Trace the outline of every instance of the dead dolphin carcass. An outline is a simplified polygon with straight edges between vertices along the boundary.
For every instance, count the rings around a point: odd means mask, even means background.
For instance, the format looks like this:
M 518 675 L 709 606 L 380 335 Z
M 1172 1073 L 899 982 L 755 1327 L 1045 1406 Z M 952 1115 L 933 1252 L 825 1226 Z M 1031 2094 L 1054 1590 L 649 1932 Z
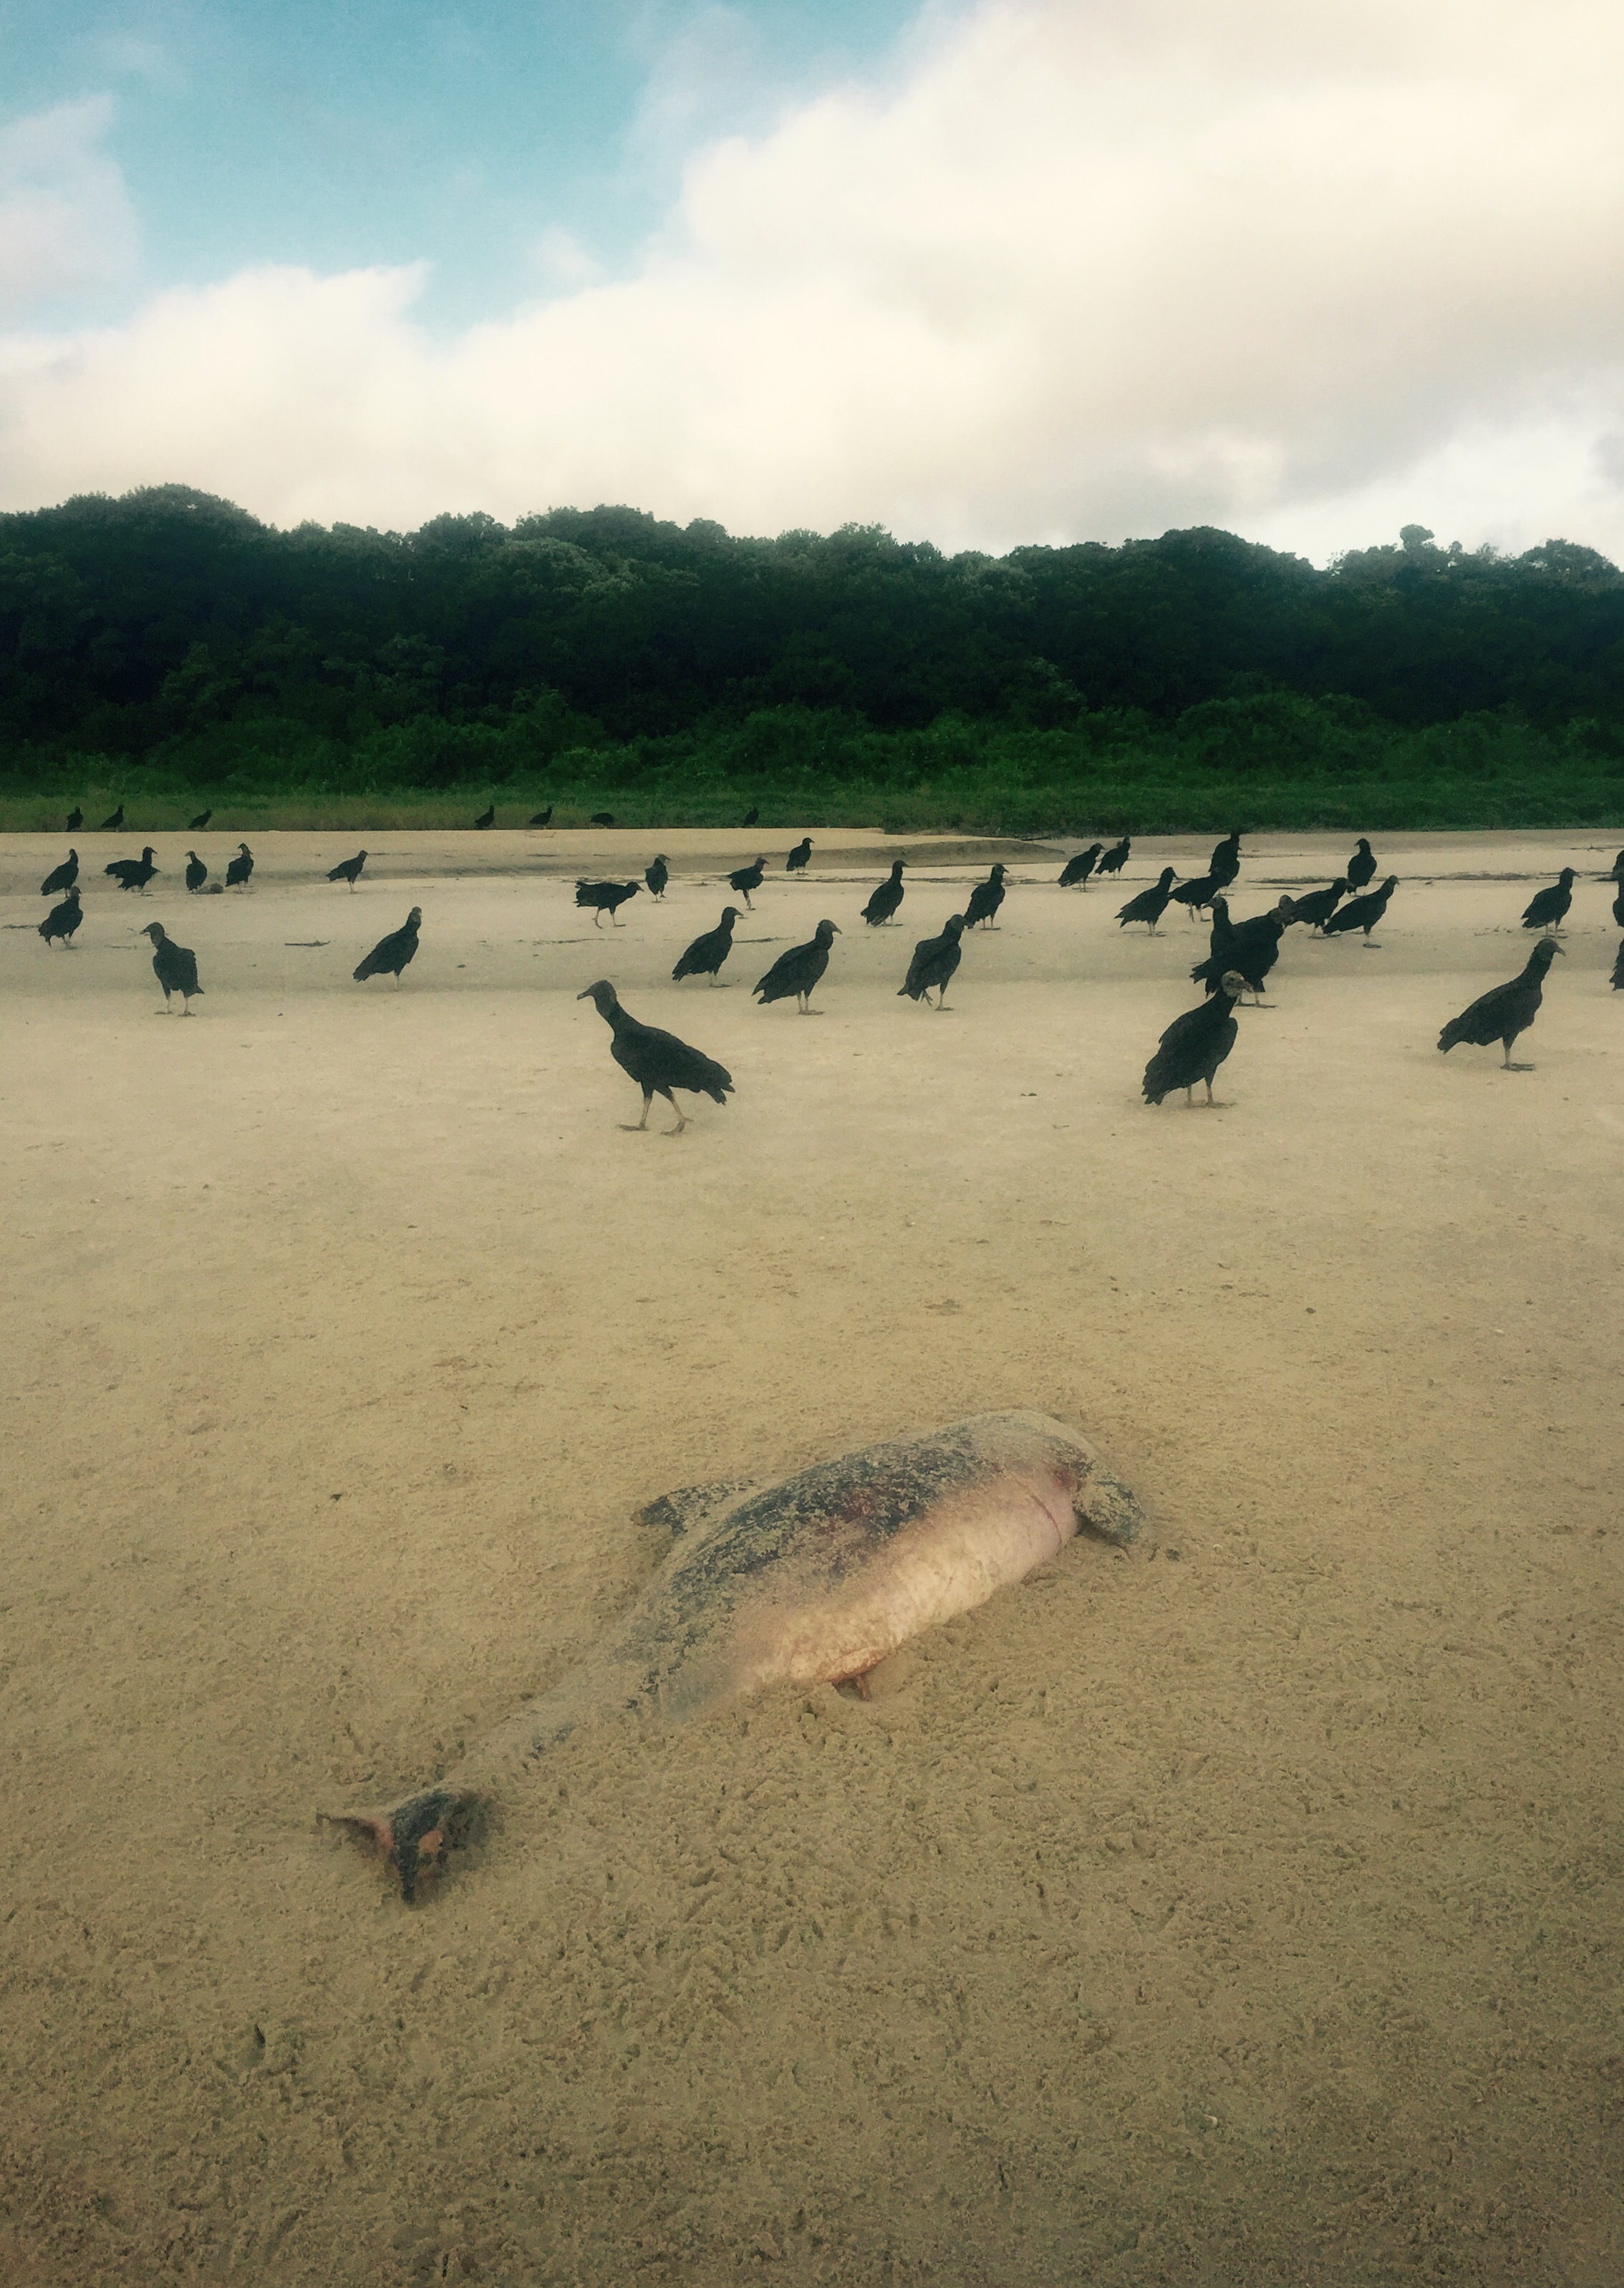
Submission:
M 629 1709 L 673 1721 L 772 1684 L 837 1683 L 861 1677 L 909 1638 L 978 1606 L 1054 1555 L 1081 1529 L 1123 1546 L 1141 1537 L 1140 1506 L 1080 1435 L 1058 1421 L 1033 1412 L 978 1415 L 930 1434 L 863 1448 L 762 1489 L 731 1482 L 665 1496 L 638 1513 L 643 1521 L 669 1527 L 678 1544 L 617 1630 L 574 1672 L 498 1728 L 438 1782 L 388 1809 L 360 1808 L 323 1815 L 374 1840 L 395 1870 L 408 1903 L 479 1801 L 591 1717 Z

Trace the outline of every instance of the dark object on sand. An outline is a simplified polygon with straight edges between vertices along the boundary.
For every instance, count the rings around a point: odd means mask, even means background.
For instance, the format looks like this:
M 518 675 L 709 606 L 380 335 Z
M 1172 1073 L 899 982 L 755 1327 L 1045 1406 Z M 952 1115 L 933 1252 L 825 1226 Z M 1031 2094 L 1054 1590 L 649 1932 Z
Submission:
M 728 878 L 729 886 L 737 893 L 744 896 L 747 910 L 752 910 L 751 893 L 761 886 L 764 874 L 765 856 L 758 856 L 752 865 L 733 871 Z
M 1215 846 L 1208 869 L 1218 888 L 1225 889 L 1235 881 L 1240 872 L 1241 830 L 1236 829 Z
M 812 847 L 812 837 L 807 836 L 788 854 L 785 863 L 786 873 L 794 873 L 805 870 L 809 863 Z
M 906 861 L 899 859 L 893 862 L 888 879 L 877 887 L 861 910 L 861 918 L 871 926 L 885 926 L 893 920 L 905 894 L 902 878 Z
M 1238 972 L 1229 972 L 1219 980 L 1212 997 L 1180 1016 L 1165 1030 L 1143 1076 L 1143 1091 L 1147 1104 L 1159 1107 L 1167 1094 L 1182 1086 L 1191 1104 L 1194 1084 L 1205 1083 L 1208 1106 L 1214 1102 L 1211 1081 L 1232 1048 L 1239 1030 L 1233 1010 L 1247 981 Z
M 199 984 L 195 953 L 169 939 L 162 925 L 155 922 L 147 926 L 144 932 L 154 946 L 153 969 L 163 991 L 166 1011 L 170 1006 L 172 993 L 179 992 L 183 1000 L 183 1016 L 190 1014 L 189 998 L 202 996 L 202 989 Z
M 841 933 L 830 919 L 819 922 L 812 941 L 782 953 L 753 989 L 764 1006 L 793 995 L 797 997 L 799 1013 L 811 1013 L 808 998 L 828 968 L 833 934 Z
M 961 938 L 966 926 L 965 916 L 956 915 L 950 917 L 940 935 L 917 942 L 903 988 L 899 989 L 899 997 L 907 997 L 939 1010 L 945 1006 L 945 991 L 962 959 Z M 935 1005 L 929 1003 L 929 988 L 937 987 L 939 997 Z
M 1067 860 L 1058 878 L 1058 886 L 1085 887 L 1089 878 L 1093 872 L 1101 854 L 1103 846 L 1097 842 Z
M 185 871 L 185 882 L 187 892 L 194 894 L 200 891 L 208 878 L 208 869 L 205 863 L 199 859 L 195 851 L 189 850 L 187 854 L 188 862 Z
M 1377 863 L 1367 838 L 1359 838 L 1355 851 L 1343 871 L 1351 894 L 1361 892 L 1375 876 Z
M 139 859 L 131 859 L 110 862 L 103 870 L 107 875 L 116 879 L 121 890 L 145 893 L 151 880 L 160 870 L 155 867 L 152 846 L 146 846 Z
M 76 849 L 70 848 L 67 858 L 45 878 L 40 886 L 40 895 L 44 896 L 58 894 L 72 887 L 77 878 L 79 865 Z
M 345 879 L 353 892 L 363 869 L 368 853 L 363 848 L 352 858 L 339 863 L 328 871 L 327 878 L 330 882 Z
M 723 1106 L 734 1084 L 725 1068 L 664 1030 L 645 1025 L 622 1010 L 612 983 L 600 980 L 577 996 L 577 1000 L 590 998 L 612 1029 L 612 1057 L 643 1091 L 643 1115 L 638 1124 L 621 1124 L 633 1132 L 646 1130 L 653 1097 L 658 1093 L 669 1103 L 677 1121 L 675 1128 L 662 1132 L 679 1135 L 688 1124 L 671 1093 L 674 1088 L 705 1095 Z
M 1184 905 L 1192 919 L 1211 906 L 1214 897 L 1222 894 L 1227 885 L 1216 876 L 1210 872 L 1176 886 L 1170 893 L 1170 902 Z
M 51 910 L 38 926 L 39 933 L 48 945 L 59 939 L 66 945 L 69 945 L 74 933 L 83 919 L 79 892 L 76 886 L 70 886 L 64 901 Z
M 398 988 L 403 969 L 412 961 L 417 952 L 422 911 L 414 905 L 401 927 L 381 939 L 352 973 L 358 982 L 383 973 L 392 973 Z
M 1550 937 L 1537 942 L 1519 976 L 1484 995 L 1443 1028 L 1437 1046 L 1445 1053 L 1458 1044 L 1483 1045 L 1501 1042 L 1503 1069 L 1533 1070 L 1533 1065 L 1512 1062 L 1509 1051 L 1516 1038 L 1532 1025 L 1541 1005 L 1543 983 L 1554 956 L 1565 951 Z
M 1340 878 L 1328 885 L 1308 893 L 1294 901 L 1296 919 L 1311 925 L 1323 935 L 1325 924 L 1347 893 L 1349 886 L 1345 880 Z
M 226 886 L 244 887 L 254 870 L 255 860 L 246 842 L 239 844 L 239 854 L 228 862 L 226 877 Z
M 1097 872 L 1102 876 L 1120 873 L 1131 850 L 1131 838 L 1124 835 L 1119 842 L 1105 853 L 1098 861 Z
M 1362 930 L 1367 949 L 1379 949 L 1370 938 L 1370 930 L 1382 919 L 1398 882 L 1398 877 L 1389 875 L 1379 891 L 1351 899 L 1331 914 L 1323 926 L 1323 934 L 1330 936 Z
M 741 910 L 730 905 L 725 908 L 716 927 L 693 940 L 680 957 L 671 973 L 675 981 L 689 975 L 706 975 L 714 986 L 718 972 L 733 949 L 733 930 Z
M 980 924 L 989 928 L 996 927 L 994 918 L 1005 898 L 1004 876 L 1008 869 L 1002 862 L 993 866 L 986 879 L 973 886 L 966 909 L 966 927 L 974 927 Z
M 1119 912 L 1117 918 L 1120 928 L 1131 922 L 1143 922 L 1148 925 L 1149 933 L 1158 933 L 1160 921 L 1171 898 L 1176 870 L 1169 866 L 1164 869 L 1157 883 L 1129 900 Z
M 1557 883 L 1538 892 L 1523 912 L 1522 926 L 1525 929 L 1546 928 L 1554 932 L 1558 928 L 1571 908 L 1575 871 L 1571 866 L 1561 869 Z
M 659 854 L 645 870 L 645 880 L 651 895 L 657 900 L 662 900 L 669 877 L 667 861 L 663 854 Z
M 602 912 L 608 911 L 613 926 L 624 926 L 614 919 L 618 908 L 640 892 L 643 886 L 638 883 L 591 882 L 577 880 L 574 902 L 578 907 L 594 910 L 595 926 L 601 926 Z

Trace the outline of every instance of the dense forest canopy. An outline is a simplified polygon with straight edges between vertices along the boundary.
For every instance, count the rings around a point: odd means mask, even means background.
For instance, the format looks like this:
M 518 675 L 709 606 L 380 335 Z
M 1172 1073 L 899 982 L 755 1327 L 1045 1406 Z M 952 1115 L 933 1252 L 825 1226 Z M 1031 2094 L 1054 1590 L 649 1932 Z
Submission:
M 1435 768 L 1471 768 L 1513 735 L 1614 771 L 1624 749 L 1624 576 L 1594 551 L 1557 540 L 1516 558 L 1437 545 L 1422 527 L 1325 568 L 1203 527 L 1113 547 L 1094 544 L 954 555 L 867 527 L 737 539 L 709 521 L 681 528 L 626 507 L 550 511 L 506 528 L 485 515 L 441 516 L 407 536 L 345 526 L 275 531 L 228 503 L 177 486 L 0 517 L 0 755 L 9 776 L 87 755 L 131 767 L 172 760 L 220 777 L 248 767 L 320 774 L 360 758 L 370 782 L 429 785 L 534 776 L 565 754 L 620 749 L 622 777 L 638 758 L 778 776 L 881 771 L 883 753 L 964 761 L 991 739 L 1048 739 L 1051 759 L 1155 749 L 1227 780 L 1367 767 L 1398 744 Z

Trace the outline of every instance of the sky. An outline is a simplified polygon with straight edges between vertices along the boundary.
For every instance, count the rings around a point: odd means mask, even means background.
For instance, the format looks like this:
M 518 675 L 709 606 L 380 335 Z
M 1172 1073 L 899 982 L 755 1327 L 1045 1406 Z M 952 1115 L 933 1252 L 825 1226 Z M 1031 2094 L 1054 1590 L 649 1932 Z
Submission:
M 409 0 L 0 1 L 0 508 L 173 481 L 226 496 L 274 524 L 344 521 L 404 529 L 446 510 L 501 517 L 609 500 L 752 533 L 871 522 L 951 549 L 1124 538 L 1209 522 L 1323 561 L 1421 522 L 1444 541 L 1517 550 L 1560 535 L 1624 560 L 1624 13 L 1609 0 L 485 0 L 460 10 Z

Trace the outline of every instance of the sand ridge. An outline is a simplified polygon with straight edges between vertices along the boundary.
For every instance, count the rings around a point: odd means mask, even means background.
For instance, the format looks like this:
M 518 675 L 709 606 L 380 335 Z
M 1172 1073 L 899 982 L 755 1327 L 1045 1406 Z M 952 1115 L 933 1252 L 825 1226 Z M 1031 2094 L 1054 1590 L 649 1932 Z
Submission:
M 55 839 L 0 841 L 9 1508 L 0 1673 L 11 1760 L 0 2239 L 20 2278 L 407 2284 L 437 2279 L 1032 2283 L 1502 2279 L 1612 2288 L 1624 2255 L 1614 2166 L 1624 2070 L 1620 2020 L 1618 1328 L 1624 997 L 1609 991 L 1611 892 L 1583 875 L 1524 1076 L 1433 1045 L 1440 1022 L 1526 957 L 1519 910 L 1565 859 L 1601 870 L 1624 835 L 1378 838 L 1403 884 L 1374 953 L 1291 937 L 1206 1114 L 1142 1106 L 1137 1076 L 1206 941 L 1177 916 L 1151 941 L 1110 916 L 1164 861 L 1199 871 L 1211 838 L 1137 843 L 1121 892 L 1059 893 L 1023 850 L 997 932 L 975 936 L 941 1019 L 894 998 L 907 957 L 991 856 L 919 858 L 899 929 L 865 933 L 854 911 L 890 858 L 873 835 L 758 894 L 722 992 L 668 976 L 758 842 L 749 832 L 673 846 L 671 891 L 598 931 L 569 902 L 572 872 L 638 872 L 654 840 L 600 836 L 534 879 L 475 837 L 393 838 L 354 896 L 319 877 L 358 839 L 262 836 L 250 894 L 122 895 L 83 858 L 87 921 L 71 954 L 32 935 Z M 1076 1544 L 1026 1585 L 913 1646 L 883 1697 L 774 1694 L 671 1734 L 613 1722 L 570 1740 L 418 1912 L 313 1817 L 318 1803 L 417 1784 L 567 1669 L 628 1605 L 661 1553 L 632 1511 L 672 1484 L 787 1470 L 867 1440 L 1005 1404 L 1074 1419 L 1156 1516 L 1153 1561 Z M 739 1092 L 676 1141 L 618 1132 L 638 1104 L 580 988 L 596 976 L 733 1069 Z M 816 1021 L 750 1004 L 748 983 L 824 912 L 843 925 Z M 1236 912 L 1334 870 L 1342 839 L 1248 837 Z M 206 993 L 193 1021 L 162 1020 L 142 923 L 196 948 Z M 418 902 L 424 949 L 400 990 L 348 973 Z

